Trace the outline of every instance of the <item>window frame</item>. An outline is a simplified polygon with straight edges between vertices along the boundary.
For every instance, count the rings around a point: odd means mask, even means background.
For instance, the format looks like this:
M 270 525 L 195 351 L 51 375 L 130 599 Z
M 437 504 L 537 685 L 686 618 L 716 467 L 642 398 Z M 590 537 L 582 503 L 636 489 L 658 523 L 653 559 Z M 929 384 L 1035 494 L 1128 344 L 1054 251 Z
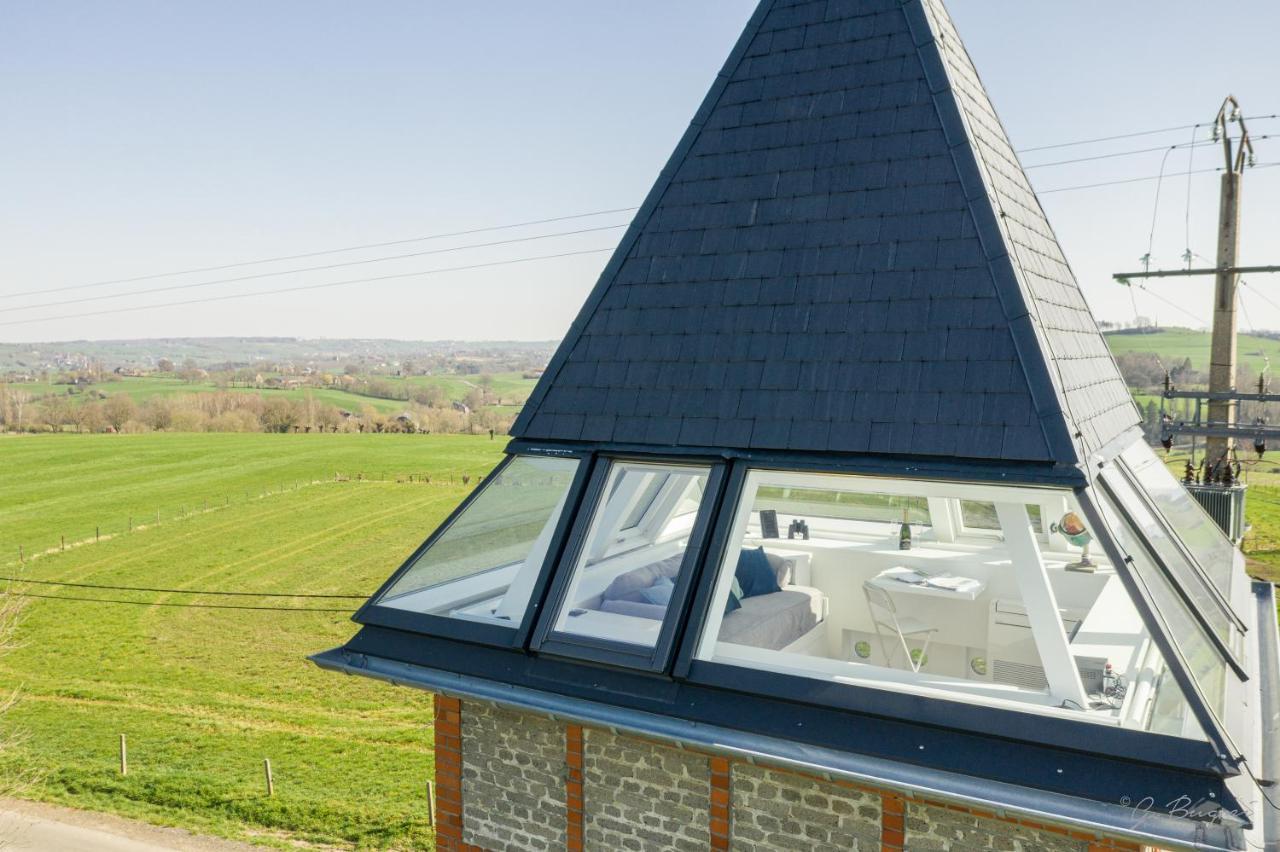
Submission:
M 1209 732 L 1206 742 L 1154 732 L 1112 727 L 1058 715 L 1048 716 L 1017 708 L 972 703 L 958 698 L 928 697 L 854 683 L 834 684 L 810 677 L 773 671 L 757 671 L 734 664 L 697 658 L 726 547 L 731 547 L 736 510 L 744 495 L 748 472 L 762 470 L 882 476 L 881 471 L 763 459 L 732 459 L 728 469 L 718 518 L 704 552 L 698 583 L 688 615 L 689 628 L 680 642 L 672 672 L 676 679 L 700 686 L 761 695 L 823 709 L 862 713 L 909 723 L 935 725 L 1001 741 L 1020 738 L 1058 747 L 1099 751 L 1199 772 L 1216 770 L 1225 763 L 1222 741 Z M 1079 486 L 1045 482 L 1016 486 L 1038 491 L 1070 491 L 1088 514 L 1096 515 Z M 979 479 L 965 480 L 934 476 L 919 476 L 920 481 L 956 484 L 1003 485 L 1008 483 Z M 1134 597 L 1134 604 L 1150 630 L 1145 600 Z M 1188 702 L 1203 724 L 1195 698 L 1189 695 Z M 1119 571 L 1127 587 L 1131 585 L 1127 571 Z M 1175 670 L 1180 686 L 1185 673 Z M 1090 524 L 1099 524 L 1099 518 L 1090 516 Z M 1234 775 L 1234 766 L 1220 771 Z M 1168 654 L 1161 637 L 1161 650 Z
M 1089 489 L 1084 489 L 1076 496 L 1088 524 L 1094 528 L 1107 531 L 1108 535 L 1098 538 L 1100 545 L 1124 582 L 1131 599 L 1147 626 L 1152 639 L 1163 655 L 1167 666 L 1185 695 L 1187 703 L 1222 762 L 1239 760 L 1243 753 L 1234 740 L 1226 720 L 1219 718 L 1191 672 L 1191 668 L 1178 643 L 1171 640 L 1168 623 L 1132 565 L 1132 558 L 1121 549 L 1100 504 Z M 1135 537 L 1168 582 L 1168 576 L 1153 547 L 1139 528 L 1135 526 L 1102 477 L 1095 477 L 1093 487 L 1102 489 L 1102 496 L 1109 502 L 1122 523 L 1128 523 Z M 1241 682 L 1238 677 L 1225 679 L 1223 704 L 1225 712 L 1230 712 L 1234 701 L 1238 704 Z M 1178 583 L 1171 581 L 1177 595 Z M 1192 607 L 1193 618 L 1199 619 Z
M 688 623 L 685 616 L 700 578 L 706 542 L 718 519 L 723 501 L 726 463 L 719 458 L 652 456 L 601 453 L 595 457 L 591 480 L 587 485 L 563 550 L 530 642 L 530 650 L 536 653 L 607 664 L 656 673 L 666 671 Z M 583 555 L 597 513 L 608 499 L 607 486 L 613 467 L 619 464 L 628 464 L 707 469 L 707 480 L 666 612 L 653 647 L 636 645 L 557 631 L 556 623 Z
M 532 630 L 551 575 L 566 541 L 594 467 L 594 457 L 588 452 L 524 448 L 508 453 L 504 459 L 478 482 L 476 486 L 431 534 L 369 598 L 351 617 L 356 623 L 383 627 L 506 648 L 523 648 Z M 565 496 L 563 509 L 557 521 L 524 614 L 519 623 L 506 626 L 427 613 L 419 613 L 380 604 L 381 599 L 453 525 L 501 472 L 517 458 L 531 457 L 575 459 L 578 464 Z
M 1191 567 L 1193 575 L 1226 618 L 1235 626 L 1242 641 L 1249 628 L 1235 611 L 1227 597 L 1217 586 L 1191 550 L 1176 533 L 1160 508 L 1146 491 L 1131 466 L 1124 460 L 1122 455 L 1117 455 L 1112 464 L 1103 468 L 1102 479 L 1107 479 L 1107 468 L 1114 468 L 1132 491 L 1136 494 L 1144 506 Z M 1174 583 L 1194 613 L 1200 618 L 1198 607 L 1190 598 L 1180 583 Z M 1162 559 L 1158 562 L 1171 580 L 1175 579 Z M 1234 656 L 1234 651 L 1227 649 L 1228 654 Z M 1199 509 L 1199 504 L 1192 502 Z
M 724 615 L 711 608 L 719 593 L 718 582 L 728 550 L 739 533 L 738 521 L 749 524 L 751 510 L 743 504 L 752 493 L 752 477 L 775 478 L 768 485 L 778 486 L 780 481 L 797 480 L 794 487 L 812 487 L 805 480 L 812 477 L 841 477 L 862 481 L 863 492 L 891 496 L 919 496 L 928 500 L 931 517 L 937 518 L 942 513 L 949 515 L 961 498 L 960 489 L 979 487 L 994 492 L 992 498 L 1007 492 L 1010 503 L 1040 506 L 1042 512 L 1055 493 L 1061 498 L 1070 492 L 1061 488 L 1040 488 L 1000 483 L 973 483 L 954 480 L 872 476 L 845 470 L 798 468 L 767 464 L 746 464 L 738 467 L 740 478 L 733 492 L 723 498 L 722 524 L 713 549 L 707 554 L 703 575 L 709 578 L 705 598 L 698 598 L 696 640 L 679 658 L 679 673 L 686 674 L 694 663 L 743 667 L 742 663 L 728 663 L 712 658 L 716 640 L 707 638 L 711 632 L 718 633 Z M 1032 705 L 1017 709 L 993 698 L 971 696 L 965 703 L 973 706 L 1008 707 L 1016 712 L 1036 712 Z M 891 688 L 893 678 L 886 678 L 884 687 L 859 683 L 860 688 L 887 690 Z M 910 692 L 916 691 L 913 679 L 904 677 L 898 684 Z M 1027 514 L 1028 532 L 1039 547 L 1041 543 Z M 950 700 L 943 696 L 919 692 L 920 697 Z M 824 684 L 824 678 L 794 675 Z M 1045 654 L 1037 633 L 1037 653 Z M 1074 677 L 1079 685 L 1078 675 L 1073 668 L 1067 677 Z M 919 494 L 931 488 L 944 493 Z M 987 538 L 1004 542 L 1005 535 Z M 963 547 L 963 540 L 948 540 Z M 938 501 L 946 501 L 947 506 L 940 506 Z

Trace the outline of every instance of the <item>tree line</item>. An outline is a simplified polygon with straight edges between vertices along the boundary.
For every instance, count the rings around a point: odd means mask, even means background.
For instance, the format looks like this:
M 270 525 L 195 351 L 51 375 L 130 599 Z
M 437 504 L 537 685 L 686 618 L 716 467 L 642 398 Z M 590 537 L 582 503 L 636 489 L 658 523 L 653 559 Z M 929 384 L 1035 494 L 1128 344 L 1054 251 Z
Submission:
M 408 401 L 402 412 L 384 413 L 367 404 L 355 412 L 316 400 L 309 392 L 297 400 L 274 393 L 261 394 L 221 391 L 158 396 L 139 402 L 126 393 L 100 394 L 100 399 L 78 402 L 59 394 L 36 397 L 19 386 L 0 384 L 0 431 L 23 432 L 141 433 L 162 431 L 185 432 L 296 432 L 319 433 L 350 432 L 468 433 L 507 432 L 513 415 L 491 409 L 457 410 L 444 400 L 433 400 L 434 406 Z

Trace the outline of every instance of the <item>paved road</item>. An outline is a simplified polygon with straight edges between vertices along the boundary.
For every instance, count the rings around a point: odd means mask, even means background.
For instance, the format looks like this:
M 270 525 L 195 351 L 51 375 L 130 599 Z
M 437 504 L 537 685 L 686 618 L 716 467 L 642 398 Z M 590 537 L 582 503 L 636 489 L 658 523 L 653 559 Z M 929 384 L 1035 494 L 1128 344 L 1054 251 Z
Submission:
M 200 837 L 179 829 L 157 827 L 112 816 L 96 814 L 41 804 L 11 800 L 0 800 L 0 846 L 7 852 L 261 852 L 261 848 L 222 840 Z

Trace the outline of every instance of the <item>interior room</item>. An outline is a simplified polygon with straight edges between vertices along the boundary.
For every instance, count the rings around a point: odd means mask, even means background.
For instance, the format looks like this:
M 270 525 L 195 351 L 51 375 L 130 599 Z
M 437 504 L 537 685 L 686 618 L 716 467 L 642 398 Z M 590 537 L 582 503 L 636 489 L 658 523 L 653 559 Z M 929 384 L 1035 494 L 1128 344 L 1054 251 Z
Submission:
M 748 476 L 699 648 L 700 658 L 835 681 L 1079 715 L 1098 721 L 1195 737 L 1200 734 L 1119 576 L 1094 543 L 1071 493 L 1066 491 L 757 470 Z

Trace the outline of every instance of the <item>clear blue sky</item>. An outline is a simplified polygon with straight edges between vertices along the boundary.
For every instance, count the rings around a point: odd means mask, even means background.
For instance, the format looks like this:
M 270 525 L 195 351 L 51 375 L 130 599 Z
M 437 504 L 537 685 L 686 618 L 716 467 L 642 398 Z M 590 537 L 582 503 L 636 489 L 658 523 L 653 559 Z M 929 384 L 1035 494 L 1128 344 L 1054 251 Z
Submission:
M 301 2 L 76 2 L 13 0 L 0 6 L 0 295 L 639 204 L 755 5 L 753 0 L 622 0 Z M 1227 91 L 1238 94 L 1250 115 L 1280 113 L 1279 5 L 1274 0 L 1050 3 L 1007 0 L 951 0 L 951 10 L 1017 148 L 1210 120 Z M 0 327 L 0 341 L 193 335 L 256 335 L 548 339 L 562 335 L 608 256 L 602 254 L 290 295 Z M 1155 183 L 1043 195 L 1044 203 L 1097 315 L 1132 320 L 1134 306 L 1108 275 L 1146 252 Z M 186 296 L 232 293 L 612 246 L 621 231 L 606 232 L 206 288 Z M 1280 262 L 1280 168 L 1254 171 L 1246 186 L 1245 262 Z M 1030 171 L 1040 190 L 1158 173 L 1160 152 Z M 1176 266 L 1184 246 L 1185 149 L 1170 157 L 1154 246 L 1157 265 Z M 18 312 L 19 305 L 224 277 L 227 273 L 0 301 L 0 321 L 178 299 L 180 293 Z M 1199 253 L 1213 254 L 1217 176 L 1192 177 L 1191 245 Z M 1027 155 L 1026 165 L 1187 141 L 1186 132 Z M 1274 305 L 1245 289 L 1246 326 L 1280 328 L 1280 275 L 1252 282 Z M 398 248 L 411 251 L 624 222 L 614 217 Z M 1196 317 L 1209 315 L 1209 282 L 1152 284 Z M 1280 162 L 1280 120 L 1254 125 L 1260 162 Z M 1192 318 L 1139 292 L 1138 311 L 1166 323 L 1190 323 Z M 1218 149 L 1198 149 L 1194 168 L 1218 165 Z

